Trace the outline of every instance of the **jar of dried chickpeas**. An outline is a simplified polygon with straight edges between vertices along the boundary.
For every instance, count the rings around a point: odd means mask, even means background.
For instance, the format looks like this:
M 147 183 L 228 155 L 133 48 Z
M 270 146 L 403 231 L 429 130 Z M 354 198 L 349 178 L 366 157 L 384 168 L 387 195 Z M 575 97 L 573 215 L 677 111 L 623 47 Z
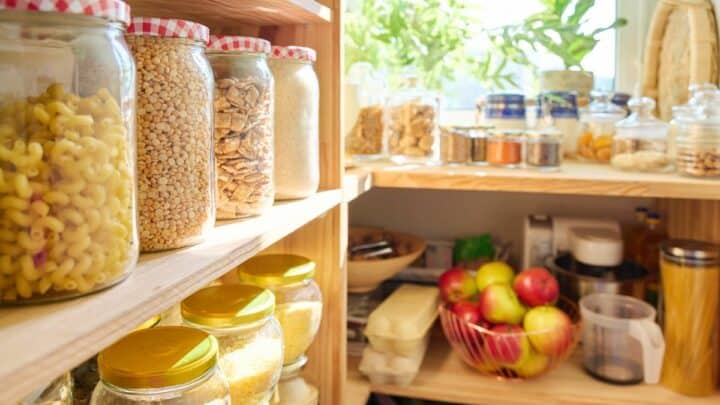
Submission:
M 113 285 L 126 277 L 135 265 L 138 249 L 135 221 L 134 140 L 135 106 L 135 69 L 123 36 L 130 19 L 129 6 L 120 0 L 82 0 L 83 7 L 67 7 L 67 1 L 51 0 L 40 2 L 0 0 L 0 134 L 0 270 L 0 304 L 37 302 L 81 295 Z
M 215 186 L 212 131 L 212 113 L 213 75 L 205 53 L 205 45 L 209 38 L 208 28 L 200 24 L 183 20 L 135 17 L 128 29 L 127 40 L 137 65 L 137 93 L 138 105 L 137 122 L 138 216 L 141 251 L 154 251 L 178 248 L 200 243 L 215 222 L 214 193 Z

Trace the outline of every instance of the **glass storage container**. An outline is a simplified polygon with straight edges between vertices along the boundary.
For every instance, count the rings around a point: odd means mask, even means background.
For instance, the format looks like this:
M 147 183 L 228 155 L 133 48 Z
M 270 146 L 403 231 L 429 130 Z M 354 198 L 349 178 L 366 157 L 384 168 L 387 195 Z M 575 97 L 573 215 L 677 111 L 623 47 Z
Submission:
M 317 405 L 319 400 L 319 390 L 314 386 L 307 383 L 301 375 L 301 372 L 306 362 L 301 362 L 288 367 L 283 368 L 282 374 L 280 378 L 280 382 L 271 402 L 272 405 Z
M 437 162 L 439 155 L 439 136 L 438 123 L 439 101 L 437 96 L 421 87 L 418 78 L 413 75 L 405 78 L 402 88 L 388 98 L 386 109 L 386 133 L 388 149 L 392 160 L 397 163 L 416 162 Z
M 318 190 L 320 177 L 319 158 L 319 83 L 313 65 L 317 58 L 316 53 L 313 49 L 295 46 L 282 47 L 273 46 L 269 64 L 275 80 L 275 142 L 275 198 L 281 200 L 303 198 L 310 196 Z
M 134 267 L 138 253 L 135 217 L 134 143 L 135 131 L 135 76 L 134 65 L 123 36 L 130 17 L 128 4 L 118 0 L 86 0 L 83 7 L 68 7 L 65 1 L 43 1 L 40 8 L 37 2 L 0 0 L 0 172 L 0 304 L 39 302 L 82 295 L 108 287 L 124 279 Z
M 511 168 L 521 167 L 523 160 L 523 156 L 525 144 L 525 132 L 520 130 L 504 130 L 496 129 L 490 131 L 487 141 L 487 161 L 490 165 Z
M 695 177 L 720 177 L 720 114 L 717 110 L 720 105 L 720 98 L 712 104 L 695 107 L 693 115 L 678 119 L 679 132 L 675 138 L 676 154 L 676 164 L 678 171 L 682 174 Z
M 481 118 L 480 123 L 501 130 L 509 129 L 514 130 L 523 130 L 527 128 L 525 98 L 523 94 L 511 94 L 497 93 L 495 94 L 489 94 L 484 101 L 484 103 L 481 107 Z
M 180 326 L 168 326 L 132 332 L 98 354 L 98 364 L 101 378 L 92 395 L 91 405 L 230 405 L 231 401 L 227 382 L 218 365 L 218 343 L 215 337 L 201 330 Z
M 577 141 L 577 151 L 578 157 L 582 160 L 604 163 L 609 163 L 612 155 L 613 138 L 615 134 L 615 124 L 626 116 L 625 110 L 611 103 L 609 94 L 601 91 L 592 91 L 593 102 L 581 113 L 581 123 L 582 125 L 581 134 Z
M 564 134 L 552 126 L 536 131 L 532 131 L 527 134 L 525 157 L 526 167 L 546 171 L 560 170 L 563 158 L 563 144 Z
M 653 116 L 656 104 L 652 98 L 645 97 L 639 98 L 631 98 L 628 105 L 632 112 L 629 117 L 620 121 L 616 125 L 616 134 L 613 140 L 613 152 L 611 164 L 618 169 L 629 171 L 662 172 L 672 170 L 672 160 L 668 148 L 668 135 L 669 125 Z
M 471 153 L 470 162 L 474 165 L 478 165 L 483 166 L 487 165 L 487 146 L 488 134 L 492 127 L 478 125 L 469 127 L 469 133 L 471 140 Z
M 468 162 L 471 158 L 472 144 L 472 140 L 470 136 L 470 128 L 461 126 L 441 126 L 440 145 L 440 162 L 447 164 L 463 164 Z
M 66 373 L 54 380 L 48 385 L 41 388 L 28 395 L 16 404 L 18 405 L 74 405 L 73 396 L 73 381 L 70 373 Z
M 213 36 L 209 40 L 206 54 L 213 70 L 215 82 L 214 101 L 214 136 L 215 170 L 217 181 L 215 195 L 216 219 L 232 219 L 262 214 L 274 204 L 273 160 L 274 152 L 273 125 L 274 81 L 267 63 L 267 57 L 271 49 L 270 42 L 259 38 L 232 36 Z
M 538 97 L 539 106 L 538 110 L 538 129 L 546 129 L 551 126 L 562 134 L 562 152 L 564 156 L 570 159 L 577 159 L 577 147 L 581 129 L 577 104 L 577 95 L 573 92 L 556 92 L 545 92 Z
M 373 68 L 371 64 L 364 62 L 357 62 L 350 67 L 345 82 L 345 100 L 344 111 L 345 121 L 351 126 L 349 131 L 345 136 L 345 152 L 350 159 L 359 161 L 376 160 L 382 158 L 385 153 L 383 142 L 384 119 L 383 114 L 384 94 L 385 90 L 384 81 Z
M 204 53 L 209 34 L 207 27 L 190 21 L 135 17 L 128 29 L 127 40 L 137 65 L 137 91 L 138 107 L 137 122 L 138 216 L 141 251 L 155 251 L 178 248 L 200 243 L 215 223 L 214 191 L 215 185 L 212 132 L 213 108 L 212 104 L 213 82 L 212 71 Z
M 315 263 L 311 260 L 302 256 L 286 254 L 270 254 L 253 257 L 238 267 L 236 271 L 241 282 L 247 283 L 270 289 L 274 293 L 276 301 L 275 314 L 283 331 L 284 343 L 284 356 L 283 365 L 288 366 L 298 362 L 305 362 L 307 358 L 304 354 L 312 342 L 319 328 L 322 315 L 322 296 L 318 285 L 312 278 L 315 271 Z
M 219 345 L 219 364 L 228 382 L 233 405 L 267 405 L 279 379 L 283 360 L 283 340 L 280 326 L 273 314 L 275 303 L 274 295 L 269 290 L 249 285 L 235 284 L 208 287 L 200 290 L 181 302 L 182 315 L 186 325 L 204 330 L 217 338 Z
M 718 378 L 718 363 L 720 319 L 718 315 L 720 308 L 720 246 L 692 240 L 669 240 L 662 245 L 660 262 L 664 308 L 664 329 L 666 348 L 661 377 L 661 383 L 668 388 L 686 395 L 700 396 L 713 394 Z

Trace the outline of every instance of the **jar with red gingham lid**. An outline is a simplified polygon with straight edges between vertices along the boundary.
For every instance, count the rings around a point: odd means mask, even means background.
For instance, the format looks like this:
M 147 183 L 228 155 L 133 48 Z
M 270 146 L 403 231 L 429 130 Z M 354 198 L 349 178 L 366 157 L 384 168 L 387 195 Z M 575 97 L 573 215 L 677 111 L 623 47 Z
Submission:
M 135 218 L 135 67 L 123 35 L 130 20 L 130 7 L 121 0 L 0 0 L 0 135 L 0 269 L 0 304 L 31 303 L 75 297 L 112 286 L 125 278 L 134 268 L 139 253 Z
M 275 177 L 276 199 L 294 199 L 308 197 L 317 191 L 319 183 L 319 83 L 313 65 L 316 59 L 316 51 L 310 48 L 295 46 L 273 46 L 270 60 L 270 67 L 276 82 L 275 117 Z
M 262 214 L 272 206 L 274 201 L 274 190 L 273 167 L 274 162 L 273 123 L 274 81 L 267 62 L 267 57 L 271 50 L 270 42 L 259 38 L 236 36 L 221 36 L 211 35 L 206 53 L 212 67 L 215 80 L 214 105 L 214 140 L 217 184 L 216 189 L 216 214 L 218 219 L 232 219 Z
M 209 28 L 197 23 L 183 20 L 140 17 L 133 17 L 126 37 L 137 66 L 138 130 L 137 137 L 138 219 L 141 251 L 155 251 L 178 248 L 200 243 L 213 226 L 215 219 L 215 183 L 213 153 L 213 117 L 212 98 L 214 85 L 212 71 L 205 54 L 205 48 L 209 38 Z

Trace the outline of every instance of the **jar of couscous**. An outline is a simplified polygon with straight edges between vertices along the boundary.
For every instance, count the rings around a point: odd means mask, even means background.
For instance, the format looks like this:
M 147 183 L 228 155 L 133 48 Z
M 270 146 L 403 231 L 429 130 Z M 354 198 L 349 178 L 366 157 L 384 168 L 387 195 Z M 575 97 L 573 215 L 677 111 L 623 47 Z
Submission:
M 270 289 L 275 295 L 276 302 L 275 315 L 279 322 L 283 331 L 285 351 L 283 365 L 287 366 L 300 361 L 305 362 L 305 353 L 312 342 L 319 328 L 323 309 L 321 292 L 317 284 L 313 279 L 316 265 L 312 260 L 302 256 L 286 254 L 271 254 L 257 256 L 240 265 L 237 269 L 237 274 L 241 282 L 247 283 Z
M 250 285 L 235 284 L 208 287 L 200 290 L 183 301 L 181 305 L 183 319 L 186 325 L 204 330 L 217 338 L 219 343 L 220 365 L 228 381 L 233 405 L 267 405 L 279 378 L 283 361 L 283 341 L 280 326 L 273 314 L 275 303 L 274 295 L 269 290 Z

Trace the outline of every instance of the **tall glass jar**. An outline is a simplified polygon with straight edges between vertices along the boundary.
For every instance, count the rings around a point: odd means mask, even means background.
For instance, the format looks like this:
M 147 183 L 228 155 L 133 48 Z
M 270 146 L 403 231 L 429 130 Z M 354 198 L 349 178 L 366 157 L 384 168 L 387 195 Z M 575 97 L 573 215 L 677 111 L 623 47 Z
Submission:
M 582 160 L 604 163 L 609 163 L 612 155 L 613 138 L 615 134 L 615 124 L 626 116 L 625 110 L 611 103 L 609 93 L 601 91 L 592 91 L 593 102 L 581 113 L 582 132 L 577 142 L 577 151 L 578 157 Z
M 259 38 L 231 36 L 213 36 L 209 40 L 206 54 L 213 69 L 215 80 L 214 105 L 214 124 L 215 166 L 217 181 L 216 196 L 216 218 L 221 219 L 230 219 L 262 214 L 273 205 L 274 197 L 273 162 L 273 121 L 274 81 L 267 63 L 267 57 L 271 49 L 270 42 Z
M 65 373 L 47 385 L 37 390 L 28 395 L 16 404 L 19 405 L 73 405 L 73 381 L 70 373 Z
M 318 59 L 313 49 L 295 46 L 282 47 L 273 45 L 269 63 L 275 82 L 275 198 L 282 200 L 304 198 L 313 194 L 318 190 L 320 177 L 319 158 L 319 81 L 312 64 Z
M 218 365 L 218 343 L 215 337 L 201 330 L 180 326 L 168 326 L 132 332 L 98 354 L 98 363 L 100 374 L 100 381 L 92 394 L 91 405 L 184 405 L 188 404 L 209 405 L 230 405 L 231 401 L 227 382 Z
M 135 83 L 134 64 L 123 37 L 129 18 L 129 6 L 120 0 L 86 0 L 82 9 L 66 7 L 62 1 L 45 1 L 41 11 L 33 1 L 0 1 L 0 142 L 0 276 L 0 304 L 35 302 L 78 296 L 110 286 L 124 279 L 134 267 L 138 253 L 135 217 L 135 165 L 134 161 Z
M 637 171 L 660 172 L 672 170 L 672 160 L 669 154 L 668 135 L 669 125 L 653 116 L 656 104 L 652 98 L 643 97 L 641 98 L 633 98 L 629 101 L 628 105 L 632 113 L 629 117 L 620 121 L 616 125 L 616 134 L 613 140 L 613 154 L 611 162 L 613 166 L 619 169 L 629 171 Z
M 200 243 L 215 223 L 214 192 L 215 186 L 212 132 L 213 109 L 212 105 L 213 79 L 212 71 L 204 53 L 209 34 L 207 27 L 190 21 L 135 17 L 128 29 L 127 39 L 137 65 L 138 83 L 137 88 L 138 108 L 137 123 L 138 127 L 137 148 L 138 170 L 138 210 L 141 251 L 155 251 L 178 248 Z
M 269 290 L 249 285 L 236 284 L 208 287 L 200 290 L 184 300 L 181 305 L 183 319 L 186 325 L 204 330 L 217 338 L 219 343 L 220 366 L 228 381 L 233 405 L 264 405 L 268 404 L 280 376 L 283 359 L 283 340 L 280 325 L 273 315 L 275 304 L 274 295 Z
M 412 76 L 406 78 L 402 88 L 388 98 L 386 109 L 386 132 L 388 149 L 392 160 L 397 163 L 416 162 L 436 162 L 439 158 L 439 132 L 438 125 L 439 103 L 438 96 L 420 87 L 418 77 Z
M 385 153 L 383 140 L 384 120 L 384 113 L 383 106 L 385 86 L 381 76 L 375 71 L 370 63 L 364 62 L 357 62 L 350 67 L 345 79 L 345 101 L 343 114 L 349 129 L 345 136 L 345 151 L 347 156 L 354 161 L 376 160 L 382 158 Z
M 285 349 L 283 364 L 286 367 L 297 362 L 306 362 L 305 353 L 312 342 L 319 328 L 322 315 L 322 296 L 318 285 L 312 278 L 315 271 L 315 263 L 311 260 L 301 256 L 286 254 L 271 254 L 253 257 L 238 267 L 236 271 L 241 282 L 247 283 L 270 289 L 275 295 L 276 300 L 275 315 L 280 323 L 283 332 Z

